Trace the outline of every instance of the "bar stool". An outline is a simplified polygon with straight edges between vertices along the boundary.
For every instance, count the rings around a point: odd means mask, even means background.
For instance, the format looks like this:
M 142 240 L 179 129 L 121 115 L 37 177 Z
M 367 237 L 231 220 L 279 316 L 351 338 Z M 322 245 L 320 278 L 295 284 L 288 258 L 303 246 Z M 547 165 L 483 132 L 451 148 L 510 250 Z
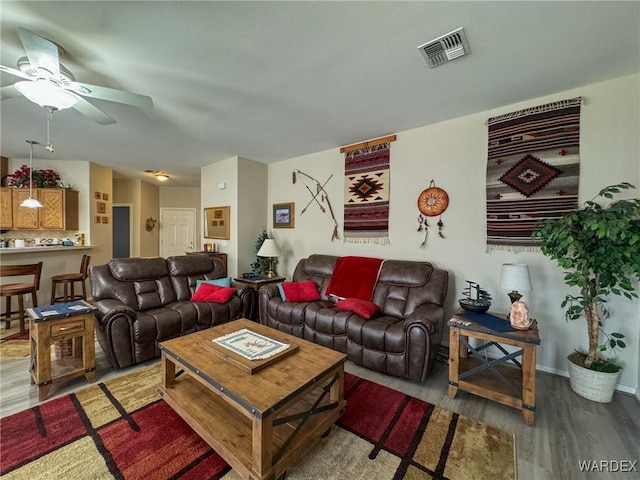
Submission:
M 18 265 L 0 265 L 0 277 L 33 276 L 33 282 L 23 282 L 0 285 L 0 296 L 5 298 L 5 312 L 0 314 L 0 320 L 4 320 L 6 329 L 10 328 L 12 320 L 20 320 L 20 333 L 26 332 L 25 322 L 24 295 L 31 294 L 32 304 L 33 307 L 38 306 L 36 293 L 39 289 L 43 262 L 36 263 L 38 264 Z M 12 311 L 12 296 L 18 296 L 18 310 Z
M 87 300 L 86 287 L 87 272 L 91 257 L 87 255 L 83 255 L 79 273 L 72 273 L 58 274 L 51 277 L 51 282 L 52 282 L 50 303 L 64 303 L 82 299 Z M 63 288 L 63 296 L 56 296 L 56 292 L 58 284 L 62 284 Z M 76 282 L 80 282 L 81 286 L 82 294 L 75 294 L 75 286 Z

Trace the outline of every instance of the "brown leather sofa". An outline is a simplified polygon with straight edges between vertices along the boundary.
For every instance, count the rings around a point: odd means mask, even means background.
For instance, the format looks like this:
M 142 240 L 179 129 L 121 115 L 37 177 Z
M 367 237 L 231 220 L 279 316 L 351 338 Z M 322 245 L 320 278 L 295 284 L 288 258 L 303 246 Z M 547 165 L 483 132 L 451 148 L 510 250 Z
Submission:
M 93 302 L 96 307 L 96 326 L 97 338 L 111 365 L 117 369 L 153 359 L 160 355 L 159 342 L 197 331 L 243 317 L 250 318 L 256 293 L 250 288 L 236 288 L 237 292 L 224 304 L 209 302 L 190 302 L 198 280 L 222 278 L 226 276 L 226 270 L 221 260 L 203 255 L 186 255 L 166 258 L 122 258 L 110 260 L 107 264 L 89 267 L 89 273 Z
M 299 261 L 293 275 L 293 281 L 313 280 L 319 288 L 321 300 L 297 303 L 289 303 L 282 300 L 276 285 L 267 285 L 260 288 L 258 296 L 260 323 L 347 354 L 349 359 L 359 365 L 392 375 L 422 382 L 433 366 L 443 333 L 445 312 L 443 308 L 448 286 L 448 271 L 436 268 L 428 262 L 387 260 L 382 264 L 372 299 L 381 309 L 381 313 L 368 320 L 355 313 L 336 309 L 325 293 L 338 257 L 325 255 L 313 255 Z

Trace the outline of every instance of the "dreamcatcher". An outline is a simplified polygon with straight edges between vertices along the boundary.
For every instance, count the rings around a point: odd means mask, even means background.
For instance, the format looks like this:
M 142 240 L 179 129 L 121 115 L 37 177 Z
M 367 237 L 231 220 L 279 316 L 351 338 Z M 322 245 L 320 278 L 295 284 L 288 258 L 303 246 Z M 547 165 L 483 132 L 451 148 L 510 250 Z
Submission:
M 418 219 L 418 232 L 424 231 L 424 239 L 419 248 L 423 248 L 426 246 L 429 226 L 428 221 L 428 217 L 432 217 L 439 216 L 447 209 L 449 202 L 448 194 L 442 189 L 435 186 L 434 180 L 431 180 L 429 187 L 420 193 L 417 202 L 417 206 L 420 212 Z M 438 229 L 438 237 L 445 238 L 442 232 L 444 225 L 440 216 L 437 223 Z

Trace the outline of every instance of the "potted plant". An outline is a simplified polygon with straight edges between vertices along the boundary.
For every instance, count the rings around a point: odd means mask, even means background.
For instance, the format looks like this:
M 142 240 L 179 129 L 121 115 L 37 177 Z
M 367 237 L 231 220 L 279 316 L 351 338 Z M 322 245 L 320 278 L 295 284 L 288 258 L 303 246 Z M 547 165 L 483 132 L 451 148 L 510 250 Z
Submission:
M 569 356 L 569 369 L 572 389 L 585 398 L 606 403 L 610 401 L 622 367 L 617 361 L 616 350 L 625 347 L 624 335 L 617 332 L 605 333 L 602 320 L 610 316 L 606 306 L 607 298 L 611 295 L 623 295 L 629 299 L 638 298 L 631 281 L 640 278 L 640 198 L 612 201 L 607 205 L 602 205 L 595 200 L 611 199 L 623 190 L 635 189 L 630 183 L 624 182 L 603 188 L 592 200 L 585 202 L 583 208 L 571 212 L 564 217 L 548 220 L 544 226 L 533 234 L 534 238 L 540 240 L 542 253 L 554 260 L 565 272 L 564 280 L 566 285 L 579 288 L 579 294 L 567 294 L 561 305 L 565 310 L 566 320 L 586 319 L 589 345 L 587 352 L 575 352 Z

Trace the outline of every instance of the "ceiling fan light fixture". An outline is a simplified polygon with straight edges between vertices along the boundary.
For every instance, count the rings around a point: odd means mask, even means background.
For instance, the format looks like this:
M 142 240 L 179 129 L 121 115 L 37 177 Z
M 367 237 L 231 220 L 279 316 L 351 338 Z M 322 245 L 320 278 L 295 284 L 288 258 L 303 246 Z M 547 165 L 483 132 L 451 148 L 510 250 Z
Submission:
M 44 108 L 48 108 L 60 110 L 72 107 L 78 102 L 79 97 L 73 93 L 68 91 L 53 84 L 46 80 L 40 80 L 38 81 L 20 81 L 15 83 L 15 88 L 28 99 Z

